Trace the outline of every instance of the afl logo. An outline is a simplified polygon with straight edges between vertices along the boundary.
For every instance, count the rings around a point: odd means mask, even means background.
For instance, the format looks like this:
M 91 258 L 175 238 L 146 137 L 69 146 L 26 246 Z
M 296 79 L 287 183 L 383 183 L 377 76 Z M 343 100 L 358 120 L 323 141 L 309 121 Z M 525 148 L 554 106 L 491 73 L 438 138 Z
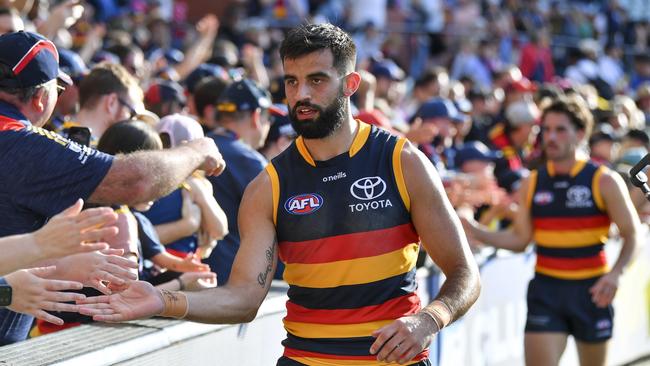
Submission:
M 351 185 L 350 189 L 350 193 L 356 198 L 362 200 L 371 200 L 380 197 L 386 190 L 386 183 L 381 177 L 375 176 L 373 177 L 368 177 L 362 178 L 356 181 Z
M 303 215 L 310 214 L 318 210 L 323 204 L 323 199 L 320 195 L 313 193 L 308 194 L 302 194 L 294 196 L 290 198 L 286 201 L 284 206 L 286 211 L 291 214 L 298 215 Z
M 554 197 L 552 192 L 544 191 L 540 191 L 535 194 L 533 200 L 535 204 L 540 205 L 545 205 L 549 204 L 553 202 Z

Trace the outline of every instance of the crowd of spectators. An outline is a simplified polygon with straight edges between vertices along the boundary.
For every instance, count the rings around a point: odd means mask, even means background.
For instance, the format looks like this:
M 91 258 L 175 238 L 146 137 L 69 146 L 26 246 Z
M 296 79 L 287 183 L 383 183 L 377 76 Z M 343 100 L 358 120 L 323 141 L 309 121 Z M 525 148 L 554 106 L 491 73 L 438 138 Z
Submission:
M 539 149 L 539 119 L 548 97 L 575 95 L 591 110 L 597 124 L 583 154 L 624 174 L 649 151 L 648 123 L 650 118 L 650 2 L 642 0 L 561 1 L 549 0 L 360 0 L 230 1 L 222 15 L 208 14 L 198 20 L 187 18 L 187 7 L 199 4 L 159 0 L 5 1 L 0 11 L 0 33 L 28 30 L 40 33 L 58 45 L 60 66 L 75 82 L 63 90 L 47 128 L 75 141 L 113 154 L 173 147 L 205 135 L 215 140 L 229 168 L 221 176 L 207 178 L 196 172 L 175 191 L 146 207 L 132 205 L 116 211 L 124 217 L 119 227 L 128 244 L 118 247 L 140 259 L 140 276 L 161 286 L 200 289 L 226 283 L 239 242 L 237 212 L 244 188 L 264 167 L 265 163 L 286 148 L 295 137 L 283 95 L 284 84 L 278 48 L 287 27 L 307 21 L 333 23 L 351 32 L 358 48 L 357 67 L 363 82 L 353 99 L 356 118 L 406 136 L 430 158 L 440 172 L 451 202 L 460 210 L 472 210 L 479 222 L 496 229 L 507 227 L 516 213 L 515 196 L 520 180 L 545 160 Z M 638 213 L 649 215 L 643 195 L 632 190 Z

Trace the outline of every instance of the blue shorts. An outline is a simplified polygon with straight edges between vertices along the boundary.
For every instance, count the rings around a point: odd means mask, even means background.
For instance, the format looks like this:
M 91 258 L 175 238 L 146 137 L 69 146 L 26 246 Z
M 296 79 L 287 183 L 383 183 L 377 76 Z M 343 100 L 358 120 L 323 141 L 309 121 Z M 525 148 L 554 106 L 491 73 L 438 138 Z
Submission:
M 573 335 L 576 340 L 593 343 L 606 341 L 611 338 L 613 327 L 613 307 L 610 305 L 604 308 L 597 307 L 592 301 L 589 288 L 594 285 L 598 278 L 583 280 L 562 280 L 536 274 L 535 278 L 530 281 L 527 295 L 528 313 L 525 332 L 559 332 Z

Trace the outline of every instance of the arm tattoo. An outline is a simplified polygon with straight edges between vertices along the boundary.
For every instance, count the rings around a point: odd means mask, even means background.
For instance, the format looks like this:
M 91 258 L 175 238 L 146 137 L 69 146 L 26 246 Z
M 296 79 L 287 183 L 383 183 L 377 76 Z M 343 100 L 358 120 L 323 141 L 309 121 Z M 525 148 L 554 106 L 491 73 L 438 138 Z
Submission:
M 168 290 L 164 289 L 160 291 L 162 292 L 163 297 L 166 301 L 164 302 L 168 302 L 172 304 L 176 304 L 179 300 L 177 296 L 172 292 Z
M 274 241 L 269 248 L 265 251 L 266 263 L 266 267 L 264 271 L 259 273 L 257 279 L 260 286 L 264 288 L 266 285 L 268 274 L 272 271 L 275 251 L 276 241 Z

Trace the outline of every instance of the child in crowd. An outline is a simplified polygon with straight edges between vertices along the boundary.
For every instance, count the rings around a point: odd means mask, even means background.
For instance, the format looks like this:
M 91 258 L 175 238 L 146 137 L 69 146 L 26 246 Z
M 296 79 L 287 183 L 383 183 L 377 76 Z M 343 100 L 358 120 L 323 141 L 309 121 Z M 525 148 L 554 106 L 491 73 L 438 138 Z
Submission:
M 224 212 L 214 198 L 211 184 L 200 172 L 196 172 L 188 178 L 180 188 L 155 202 L 151 208 L 143 214 L 155 225 L 161 241 L 166 247 L 167 251 L 177 256 L 184 258 L 193 253 L 197 253 L 197 257 L 204 258 L 208 256 L 216 244 L 216 240 L 223 238 L 227 233 L 227 218 Z M 174 114 L 162 118 L 157 127 L 164 148 L 176 147 L 184 142 L 203 137 L 203 131 L 199 123 L 192 118 L 179 114 Z
M 203 287 L 213 287 L 210 285 L 216 284 L 214 273 L 209 273 L 209 267 L 203 264 L 193 255 L 188 255 L 180 258 L 167 252 L 161 244 L 157 233 L 152 224 L 141 212 L 146 212 L 153 203 L 149 202 L 134 206 L 134 219 L 132 225 L 137 225 L 138 238 L 140 243 L 142 258 L 138 261 L 142 264 L 140 273 L 142 278 L 157 285 L 167 283 L 171 280 L 178 279 L 178 287 L 184 288 L 189 287 L 201 287 L 194 283 L 201 279 L 206 281 Z M 154 130 L 142 121 L 129 121 L 115 124 L 106 131 L 98 143 L 98 150 L 111 154 L 127 153 L 142 150 L 162 149 L 162 142 Z M 144 267 L 144 259 L 148 259 L 160 268 L 170 270 L 159 274 Z M 205 275 L 198 276 L 194 275 L 180 275 L 185 272 L 206 272 Z

